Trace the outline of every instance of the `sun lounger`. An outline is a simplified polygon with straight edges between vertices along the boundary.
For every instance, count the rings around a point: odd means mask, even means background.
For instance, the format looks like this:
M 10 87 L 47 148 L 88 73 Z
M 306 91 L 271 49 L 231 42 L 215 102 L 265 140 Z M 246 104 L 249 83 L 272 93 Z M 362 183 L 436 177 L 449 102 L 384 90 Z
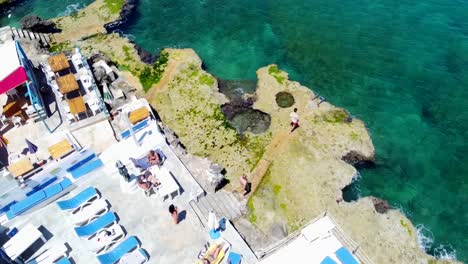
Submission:
M 335 254 L 337 256 L 341 263 L 346 264 L 359 264 L 359 263 L 355 258 L 346 248 L 342 247 L 336 251 Z
M 54 263 L 57 264 L 71 264 L 70 260 L 66 257 L 63 257 L 56 262 Z
M 91 250 L 99 254 L 104 253 L 105 253 L 117 243 L 124 239 L 126 235 L 122 227 L 118 224 L 117 224 L 112 225 L 112 226 L 102 230 L 93 237 L 93 238 L 89 241 L 95 244 L 94 248 Z M 105 237 L 100 234 L 106 232 L 104 231 L 108 231 L 112 234 L 110 235 Z
M 225 256 L 225 254 L 229 251 L 230 247 L 230 243 L 225 240 L 221 238 L 221 239 L 216 240 L 216 243 L 211 244 L 207 250 L 203 255 L 202 258 L 208 257 L 209 255 L 213 254 L 213 253 L 220 244 L 224 242 L 225 243 L 223 247 L 219 252 L 219 253 L 216 258 L 209 263 L 212 264 L 218 264 L 222 261 Z M 204 261 L 200 260 L 196 263 L 199 264 L 203 264 L 203 262 Z
M 21 254 L 33 245 L 36 241 L 40 239 L 45 242 L 43 235 L 37 228 L 30 224 L 27 225 L 20 229 L 16 235 L 9 239 L 6 243 L 2 245 L 2 249 L 5 254 L 13 261 L 17 259 Z
M 132 158 L 130 158 L 130 159 L 137 169 L 144 170 L 148 169 L 151 165 L 148 162 L 146 156 L 138 159 Z
M 130 159 L 137 169 L 140 169 L 141 171 L 146 170 L 150 167 L 153 166 L 147 161 L 147 157 L 146 155 L 142 157 L 137 159 L 133 158 L 130 158 Z M 159 165 L 162 165 L 167 158 L 167 157 L 163 152 L 161 149 L 156 149 L 155 151 L 159 157 L 161 164 Z
M 118 245 L 112 250 L 109 252 L 105 254 L 99 255 L 97 256 L 98 260 L 101 264 L 113 264 L 115 263 L 122 257 L 126 254 L 130 252 L 134 249 L 140 247 L 136 237 L 132 236 L 131 236 Z
M 86 163 L 90 161 L 95 158 L 96 158 L 96 154 L 94 153 L 92 153 L 92 154 L 88 156 L 81 160 L 80 160 L 65 170 L 69 173 L 77 169 Z
M 62 210 L 72 210 L 75 212 L 79 209 L 86 205 L 90 202 L 100 197 L 95 188 L 91 187 L 88 187 L 70 199 L 57 202 L 58 207 Z
M 337 264 L 333 259 L 328 256 L 324 258 L 321 262 L 321 264 Z
M 112 212 L 107 212 L 107 213 L 101 216 L 90 223 L 86 225 L 79 227 L 75 227 L 74 229 L 76 234 L 80 237 L 91 237 L 103 229 L 109 226 L 114 223 L 114 224 L 117 223 L 117 219 L 115 214 Z
M 48 249 L 42 253 L 32 261 L 25 263 L 28 264 L 49 264 L 54 263 L 58 260 L 65 257 L 66 259 L 66 253 L 68 249 L 64 244 L 60 244 L 52 247 Z
M 147 126 L 149 123 L 148 119 L 146 119 L 133 126 L 133 130 L 135 133 L 140 130 Z M 121 133 L 121 138 L 124 139 L 128 137 L 130 137 L 131 134 L 129 130 L 128 129 L 122 132 Z
M 18 202 L 10 207 L 9 211 L 6 213 L 9 220 L 10 220 L 19 215 L 31 209 L 37 205 L 43 202 L 58 196 L 59 194 L 63 194 L 65 190 L 72 186 L 72 182 L 67 178 L 58 183 L 47 188 L 39 191 L 29 196 L 23 200 Z
M 0 209 L 0 214 L 7 212 L 10 208 L 10 207 L 16 203 L 17 203 L 17 201 L 13 201 L 9 203 Z
M 80 226 L 85 225 L 89 223 L 96 218 L 108 212 L 109 210 L 108 204 L 107 204 L 106 200 L 102 198 L 102 199 L 95 200 L 87 206 L 85 207 L 80 211 L 73 215 L 72 214 L 71 221 L 72 221 L 74 225 Z
M 241 264 L 242 256 L 239 254 L 234 252 L 230 252 L 228 256 L 228 258 L 227 263 L 232 264 Z
M 75 179 L 77 179 L 99 168 L 103 166 L 103 162 L 99 159 L 96 159 L 86 163 L 77 169 L 71 172 L 72 177 Z
M 54 177 L 53 177 L 34 187 L 32 188 L 34 189 L 27 193 L 26 192 L 26 196 L 29 196 L 37 192 L 38 191 L 43 189 L 54 182 L 58 179 L 55 175 Z

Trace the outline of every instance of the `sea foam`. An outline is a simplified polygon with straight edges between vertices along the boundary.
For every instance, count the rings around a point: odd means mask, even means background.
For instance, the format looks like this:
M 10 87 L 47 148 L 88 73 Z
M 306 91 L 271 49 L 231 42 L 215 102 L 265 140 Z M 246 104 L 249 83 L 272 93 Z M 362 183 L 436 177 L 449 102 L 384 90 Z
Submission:
M 84 8 L 84 7 L 85 6 L 80 3 L 74 3 L 76 4 L 71 4 L 66 7 L 65 11 L 62 12 L 58 14 L 59 18 L 61 16 L 67 16 L 73 13 L 73 12 L 77 12 Z
M 436 247 L 434 247 L 434 236 L 432 232 L 422 224 L 418 224 L 416 227 L 417 233 L 417 237 L 419 245 L 421 248 L 430 254 L 439 259 L 454 260 L 456 259 L 456 250 L 450 245 L 439 245 Z

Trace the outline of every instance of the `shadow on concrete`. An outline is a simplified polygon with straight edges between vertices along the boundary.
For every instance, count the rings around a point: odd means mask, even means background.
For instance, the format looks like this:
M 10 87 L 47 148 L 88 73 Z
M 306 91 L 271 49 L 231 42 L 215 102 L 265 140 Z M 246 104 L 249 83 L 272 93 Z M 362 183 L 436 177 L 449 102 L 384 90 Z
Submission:
M 187 214 L 186 210 L 181 211 L 178 215 L 178 221 L 179 223 L 186 219 L 186 214 Z

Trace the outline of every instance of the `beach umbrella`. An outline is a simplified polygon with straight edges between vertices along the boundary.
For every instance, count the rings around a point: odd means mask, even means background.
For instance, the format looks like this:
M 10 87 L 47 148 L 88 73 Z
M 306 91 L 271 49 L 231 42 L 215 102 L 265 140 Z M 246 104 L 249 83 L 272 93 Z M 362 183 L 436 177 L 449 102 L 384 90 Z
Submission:
M 36 153 L 38 149 L 38 147 L 27 139 L 25 139 L 26 143 L 28 147 L 28 149 L 31 154 L 35 154 L 36 158 L 37 159 L 38 159 Z
M 103 95 L 104 101 L 108 104 L 112 104 L 113 95 L 112 94 L 109 89 L 107 85 L 103 85 Z

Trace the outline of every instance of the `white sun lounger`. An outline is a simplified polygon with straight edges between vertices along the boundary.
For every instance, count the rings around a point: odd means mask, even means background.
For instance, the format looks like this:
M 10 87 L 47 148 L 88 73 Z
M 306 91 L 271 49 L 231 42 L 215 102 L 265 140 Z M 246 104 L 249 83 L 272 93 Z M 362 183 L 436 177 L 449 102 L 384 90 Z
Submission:
M 2 247 L 3 252 L 14 261 L 37 240 L 40 239 L 44 242 L 46 241 L 41 232 L 37 228 L 30 224 L 27 225 L 20 229 L 17 234 L 8 240 Z
M 126 235 L 124 231 L 121 226 L 122 225 L 116 224 L 115 224 L 99 232 L 98 233 L 97 235 L 93 237 L 90 241 L 93 245 L 91 249 L 91 251 L 95 252 L 97 254 L 101 254 L 105 253 L 112 248 L 119 242 L 124 239 Z M 104 236 L 104 235 L 105 230 L 106 231 L 112 232 L 110 236 Z
M 54 263 L 59 259 L 63 257 L 66 257 L 68 249 L 64 244 L 61 244 L 51 247 L 42 253 L 37 257 L 31 261 L 26 263 L 29 264 L 50 264 Z
M 95 200 L 90 203 L 86 206 L 82 208 L 82 210 L 78 212 L 71 216 L 71 220 L 74 225 L 81 226 L 87 224 L 93 220 L 94 219 L 108 212 L 109 208 L 107 201 L 103 198 L 97 200 Z

